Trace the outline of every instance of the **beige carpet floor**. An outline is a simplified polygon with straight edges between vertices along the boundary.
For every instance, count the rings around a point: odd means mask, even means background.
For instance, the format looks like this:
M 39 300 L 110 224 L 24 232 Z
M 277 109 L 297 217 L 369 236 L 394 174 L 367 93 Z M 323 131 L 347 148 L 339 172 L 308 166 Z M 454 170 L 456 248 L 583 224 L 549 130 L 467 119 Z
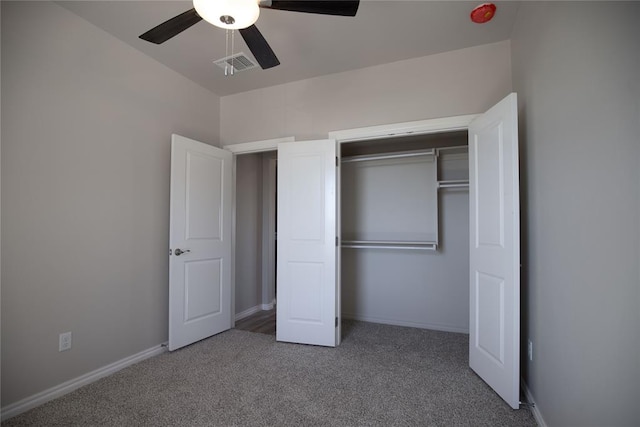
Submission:
M 3 426 L 353 426 L 536 426 L 535 420 L 527 409 L 511 410 L 468 366 L 468 335 L 347 321 L 343 323 L 344 341 L 337 349 L 278 343 L 273 336 L 236 330 L 226 332 L 174 352 L 163 354 L 139 363 L 32 410 L 4 422 Z

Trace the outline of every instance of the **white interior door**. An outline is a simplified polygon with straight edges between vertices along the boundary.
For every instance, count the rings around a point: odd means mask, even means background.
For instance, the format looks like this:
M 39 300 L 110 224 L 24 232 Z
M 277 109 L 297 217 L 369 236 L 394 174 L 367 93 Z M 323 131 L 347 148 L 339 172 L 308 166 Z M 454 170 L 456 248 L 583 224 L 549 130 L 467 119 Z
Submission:
M 469 126 L 470 200 L 470 346 L 469 353 L 470 367 L 486 382 L 514 409 L 519 407 L 520 287 L 519 185 L 517 118 L 517 96 L 512 93 L 484 114 L 475 119 Z
M 339 342 L 340 333 L 339 322 L 339 247 L 337 243 L 338 181 L 336 140 L 312 141 L 282 143 L 278 145 L 277 212 L 278 243 L 277 248 L 277 312 L 276 339 L 280 341 L 327 346 L 336 346 Z
M 232 154 L 224 150 L 176 135 L 172 135 L 170 223 L 170 247 L 169 350 L 174 350 L 228 329 L 231 325 L 231 228 Z

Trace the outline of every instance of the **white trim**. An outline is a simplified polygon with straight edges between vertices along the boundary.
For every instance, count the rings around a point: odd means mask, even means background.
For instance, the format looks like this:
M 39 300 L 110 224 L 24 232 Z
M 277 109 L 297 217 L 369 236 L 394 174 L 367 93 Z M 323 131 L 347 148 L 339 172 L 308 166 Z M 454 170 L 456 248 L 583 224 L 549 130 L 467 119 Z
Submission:
M 275 298 L 271 303 L 265 304 L 259 304 L 255 306 L 245 310 L 235 315 L 235 321 L 243 319 L 261 311 L 265 311 L 272 310 L 276 303 Z
M 292 137 L 284 137 L 280 138 L 234 144 L 232 144 L 223 146 L 223 149 L 230 151 L 234 154 L 244 154 L 253 153 L 276 150 L 279 143 L 286 142 L 294 142 L 296 138 Z
M 532 394 L 522 376 L 520 381 L 522 390 L 523 390 L 528 403 L 530 404 L 530 409 L 535 420 L 540 427 L 548 427 L 544 420 L 537 404 L 536 404 Z
M 461 130 L 467 130 L 472 120 L 478 116 L 474 114 L 416 121 L 383 125 L 373 126 L 343 130 L 329 132 L 329 138 L 337 140 L 340 143 L 345 143 L 368 140 L 382 139 L 392 137 L 437 133 Z
M 245 310 L 235 315 L 235 321 L 237 321 L 243 319 L 252 315 L 262 310 L 262 306 L 263 305 L 259 304 L 255 306 Z
M 266 311 L 274 309 L 276 305 L 276 301 L 275 299 L 270 303 L 261 305 L 261 309 L 264 311 Z
M 232 188 L 231 192 L 232 204 L 231 222 L 232 220 L 231 239 L 231 301 L 229 309 L 230 323 L 230 328 L 235 328 L 236 280 L 236 238 L 237 216 L 237 198 L 236 194 L 237 190 L 237 156 L 233 154 L 231 163 L 232 167 Z
M 166 342 L 135 354 L 63 383 L 6 406 L 1 409 L 1 420 L 4 421 L 43 404 L 54 399 L 67 394 L 83 386 L 87 385 L 136 363 L 163 353 L 167 351 L 166 346 Z
M 397 320 L 367 316 L 355 315 L 350 313 L 342 312 L 342 318 L 373 323 L 384 324 L 398 326 L 403 326 L 440 331 L 469 334 L 469 329 L 463 328 L 438 324 L 415 322 Z

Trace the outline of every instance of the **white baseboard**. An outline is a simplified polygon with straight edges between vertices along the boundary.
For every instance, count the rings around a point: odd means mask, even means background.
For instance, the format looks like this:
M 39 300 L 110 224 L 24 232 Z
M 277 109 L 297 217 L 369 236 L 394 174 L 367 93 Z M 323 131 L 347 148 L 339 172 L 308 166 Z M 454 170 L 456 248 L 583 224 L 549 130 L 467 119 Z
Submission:
M 521 386 L 525 394 L 527 401 L 530 405 L 530 409 L 539 427 L 548 427 L 544 420 L 538 406 L 535 401 L 532 394 L 523 378 L 521 378 Z
M 271 310 L 275 307 L 276 303 L 276 302 L 275 298 L 271 303 L 266 304 L 262 304 L 262 310 Z
M 259 304 L 255 306 L 245 310 L 235 315 L 235 321 L 243 319 L 260 311 L 272 310 L 275 306 L 275 299 L 271 303 L 265 304 Z
M 141 361 L 166 352 L 166 343 L 148 349 L 105 366 L 71 380 L 65 382 L 2 408 L 0 419 L 4 421 L 43 404 L 49 401 L 69 393 L 81 387 L 91 383 Z
M 463 328 L 452 326 L 438 324 L 422 323 L 398 320 L 358 315 L 342 312 L 342 318 L 373 323 L 385 324 L 397 326 L 401 326 L 442 331 L 469 334 L 468 328 Z
M 235 316 L 235 320 L 237 321 L 245 318 L 258 312 L 262 310 L 261 305 L 257 305 L 241 312 L 236 314 Z

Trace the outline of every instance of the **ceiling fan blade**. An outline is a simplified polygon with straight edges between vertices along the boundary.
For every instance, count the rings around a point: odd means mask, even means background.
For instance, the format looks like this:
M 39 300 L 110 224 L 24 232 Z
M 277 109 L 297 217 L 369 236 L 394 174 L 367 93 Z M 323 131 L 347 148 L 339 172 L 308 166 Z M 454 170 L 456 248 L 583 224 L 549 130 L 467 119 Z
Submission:
M 202 20 L 194 8 L 168 20 L 139 36 L 139 38 L 156 44 L 160 44 L 164 42 L 189 28 L 195 24 Z
M 258 29 L 255 25 L 250 25 L 252 26 L 239 30 L 245 42 L 262 69 L 266 69 L 274 67 L 280 64 L 278 59 L 269 45 Z
M 329 15 L 350 16 L 355 16 L 359 6 L 359 0 L 330 0 L 326 1 L 306 0 L 272 0 L 270 6 L 268 3 L 260 6 L 267 8 L 281 10 Z

